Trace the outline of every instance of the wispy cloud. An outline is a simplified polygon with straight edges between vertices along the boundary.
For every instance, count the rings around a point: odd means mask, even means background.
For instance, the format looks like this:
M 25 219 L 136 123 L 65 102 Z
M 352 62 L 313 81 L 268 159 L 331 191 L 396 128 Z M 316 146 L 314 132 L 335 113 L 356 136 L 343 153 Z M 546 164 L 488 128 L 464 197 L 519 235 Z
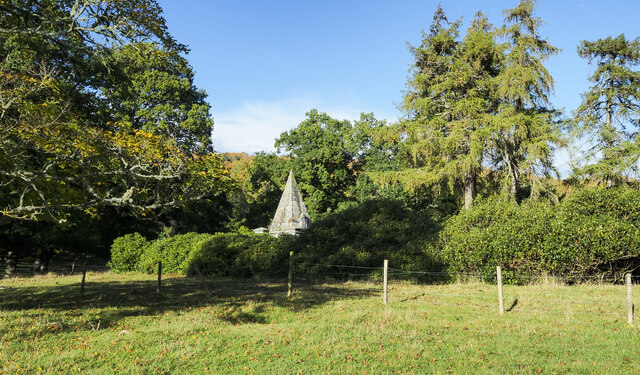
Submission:
M 352 120 L 359 119 L 361 110 L 354 108 L 345 107 L 331 108 L 323 105 L 322 101 L 306 98 L 292 98 L 275 101 L 250 101 L 243 103 L 242 107 L 215 114 L 215 122 L 213 134 L 213 141 L 215 149 L 222 152 L 243 152 L 274 151 L 274 141 L 283 132 L 294 128 L 306 118 L 305 113 L 314 108 L 326 113 L 332 117 L 341 120 L 345 119 Z

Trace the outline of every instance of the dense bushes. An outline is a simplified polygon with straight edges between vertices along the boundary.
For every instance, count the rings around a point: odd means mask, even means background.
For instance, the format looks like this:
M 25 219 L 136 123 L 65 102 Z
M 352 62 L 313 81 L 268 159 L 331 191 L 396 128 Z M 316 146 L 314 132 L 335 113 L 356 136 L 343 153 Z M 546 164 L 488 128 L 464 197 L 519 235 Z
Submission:
M 592 275 L 618 275 L 640 267 L 640 191 L 616 187 L 616 189 L 588 189 L 575 192 L 555 206 L 539 202 L 525 202 L 520 205 L 495 198 L 477 202 L 470 211 L 464 211 L 450 218 L 441 226 L 426 215 L 406 208 L 399 202 L 391 200 L 371 200 L 326 216 L 298 237 L 283 236 L 279 239 L 249 232 L 208 234 L 189 233 L 148 242 L 138 234 L 124 236 L 114 242 L 110 266 L 119 271 L 138 270 L 153 273 L 160 258 L 166 273 L 193 274 L 198 270 L 204 275 L 234 276 L 249 276 L 260 274 L 286 275 L 288 251 L 296 252 L 296 272 L 312 278 L 330 277 L 349 278 L 353 273 L 370 274 L 369 268 L 379 268 L 385 259 L 389 259 L 391 267 L 409 270 L 434 271 L 449 271 L 453 273 L 480 273 L 490 280 L 494 278 L 496 265 L 502 266 L 507 281 L 527 282 L 529 276 L 548 273 L 577 280 Z M 342 266 L 365 267 L 359 272 Z
M 185 274 L 190 265 L 192 258 L 205 247 L 208 242 L 214 237 L 210 234 L 186 233 L 156 240 L 146 250 L 142 255 L 138 267 L 140 271 L 151 273 L 157 270 L 157 262 L 162 259 L 163 272 L 171 274 Z
M 137 233 L 132 233 L 115 239 L 111 247 L 111 259 L 107 265 L 116 271 L 122 272 L 139 270 L 138 265 L 143 254 L 150 244 L 146 238 Z
M 382 266 L 384 259 L 388 259 L 393 267 L 411 270 L 438 270 L 442 268 L 442 264 L 431 250 L 429 242 L 437 238 L 438 226 L 427 215 L 404 208 L 400 202 L 389 200 L 370 200 L 340 212 L 330 215 L 318 221 L 290 244 L 290 248 L 297 253 L 296 259 L 297 269 L 309 276 L 333 275 L 346 278 L 348 273 L 367 273 L 366 269 L 358 272 L 348 268 L 330 267 L 330 265 L 341 265 L 378 268 Z
M 114 260 L 126 241 L 132 241 L 127 248 L 139 247 L 137 262 L 129 262 L 126 268 L 121 267 L 121 262 L 112 261 L 112 266 L 118 270 L 138 270 L 151 273 L 156 270 L 158 260 L 162 259 L 164 273 L 195 274 L 199 271 L 205 275 L 234 276 L 250 276 L 264 273 L 286 276 L 289 250 L 296 252 L 296 272 L 315 277 L 331 276 L 348 277 L 347 273 L 354 273 L 352 269 L 336 268 L 332 265 L 341 265 L 380 268 L 384 259 L 389 259 L 393 267 L 415 270 L 441 270 L 443 265 L 432 252 L 434 247 L 425 245 L 437 237 L 438 226 L 426 215 L 406 209 L 399 202 L 388 200 L 373 200 L 331 215 L 317 222 L 299 237 L 283 236 L 276 238 L 266 235 L 259 235 L 246 231 L 238 233 L 198 234 L 190 233 L 157 240 L 150 244 L 137 241 L 142 237 L 136 234 L 119 238 L 112 249 Z
M 487 275 L 495 275 L 495 265 L 502 265 L 506 275 L 511 270 L 518 270 L 520 274 L 529 274 L 537 272 L 540 260 L 538 250 L 546 235 L 545 228 L 551 217 L 551 207 L 542 203 L 518 205 L 496 199 L 492 199 L 474 206 L 472 210 L 458 214 L 447 221 L 443 230 L 440 234 L 439 245 L 442 256 L 452 272 L 479 273 Z
M 556 206 L 540 203 L 525 203 L 520 206 L 494 199 L 478 204 L 469 212 L 463 212 L 449 220 L 440 234 L 439 247 L 443 257 L 452 272 L 479 272 L 489 276 L 495 274 L 495 265 L 502 265 L 508 278 L 518 274 L 523 282 L 527 275 L 547 273 L 577 279 L 587 276 L 607 274 L 618 275 L 640 265 L 640 191 L 622 188 L 608 190 L 590 189 L 576 192 Z
M 232 276 L 241 276 L 245 277 L 264 273 L 279 274 L 283 275 L 286 268 L 288 255 L 284 250 L 286 237 L 279 239 L 267 235 L 248 233 L 219 233 L 214 235 L 191 257 L 187 274 L 194 274 L 198 270 L 205 275 Z
M 135 270 L 151 273 L 156 271 L 158 261 L 162 259 L 163 267 L 163 272 L 173 274 L 196 274 L 198 270 L 204 275 L 235 276 L 252 276 L 260 273 L 277 272 L 283 272 L 286 262 L 282 245 L 287 239 L 279 240 L 270 236 L 259 235 L 248 232 L 241 233 L 219 233 L 214 235 L 208 234 L 188 233 L 166 238 L 162 238 L 150 243 L 137 233 L 127 235 L 116 239 L 112 247 L 112 258 L 110 265 L 115 271 L 131 271 Z

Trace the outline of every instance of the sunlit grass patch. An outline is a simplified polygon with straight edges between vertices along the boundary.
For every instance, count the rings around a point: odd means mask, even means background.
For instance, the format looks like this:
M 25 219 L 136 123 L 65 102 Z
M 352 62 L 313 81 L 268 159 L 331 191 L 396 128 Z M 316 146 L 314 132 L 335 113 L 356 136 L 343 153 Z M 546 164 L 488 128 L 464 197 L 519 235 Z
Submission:
M 79 291 L 79 276 L 52 277 L 48 276 L 0 281 L 0 360 L 2 373 L 186 373 L 276 374 L 287 373 L 568 373 L 632 373 L 640 371 L 640 341 L 638 327 L 626 325 L 625 307 L 626 295 L 623 286 L 603 285 L 543 285 L 505 286 L 505 304 L 508 309 L 517 298 L 517 304 L 502 316 L 498 314 L 496 286 L 477 282 L 442 285 L 419 285 L 394 281 L 389 287 L 389 304 L 383 306 L 380 284 L 376 282 L 335 282 L 295 285 L 293 297 L 286 299 L 286 283 L 245 280 L 168 277 L 164 280 L 162 297 L 155 294 L 155 277 L 148 275 L 134 274 L 88 273 L 85 293 Z

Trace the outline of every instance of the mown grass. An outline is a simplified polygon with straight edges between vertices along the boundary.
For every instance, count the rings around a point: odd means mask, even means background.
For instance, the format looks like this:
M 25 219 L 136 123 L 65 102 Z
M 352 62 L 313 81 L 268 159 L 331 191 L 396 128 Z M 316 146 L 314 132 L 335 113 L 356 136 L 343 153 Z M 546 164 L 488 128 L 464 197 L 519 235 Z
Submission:
M 537 285 L 505 287 L 506 307 L 512 307 L 503 317 L 497 313 L 496 286 L 474 282 L 446 285 L 414 285 L 397 281 L 391 284 L 388 305 L 383 306 L 379 284 L 355 283 L 319 284 L 298 289 L 291 300 L 286 298 L 285 284 L 254 281 L 169 277 L 165 279 L 162 296 L 155 296 L 155 282 L 153 276 L 137 274 L 88 273 L 85 293 L 79 293 L 80 276 L 49 276 L 0 280 L 0 373 L 184 374 L 205 373 L 236 374 L 332 373 L 404 374 L 487 373 L 618 374 L 640 372 L 640 331 L 637 325 L 627 326 L 625 312 L 625 287 L 608 285 Z

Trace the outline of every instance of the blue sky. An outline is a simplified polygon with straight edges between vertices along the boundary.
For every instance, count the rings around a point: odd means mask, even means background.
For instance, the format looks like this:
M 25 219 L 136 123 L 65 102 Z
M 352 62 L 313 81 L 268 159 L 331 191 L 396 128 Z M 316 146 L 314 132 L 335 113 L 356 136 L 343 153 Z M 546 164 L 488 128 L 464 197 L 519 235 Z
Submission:
M 276 1 L 160 0 L 171 33 L 191 49 L 188 58 L 196 73 L 196 85 L 208 93 L 214 119 L 213 143 L 217 151 L 247 152 L 272 151 L 275 137 L 303 121 L 308 110 L 315 108 L 339 119 L 357 119 L 361 112 L 373 112 L 377 118 L 394 122 L 400 115 L 396 104 L 401 101 L 412 59 L 406 44 L 419 45 L 422 30 L 428 30 L 435 8 L 440 2 L 450 21 L 463 17 L 463 31 L 478 10 L 486 14 L 495 26 L 503 23 L 502 10 L 515 7 L 517 1 L 422 0 L 370 1 L 334 0 L 318 1 Z M 577 56 L 576 49 L 580 40 L 593 40 L 623 33 L 630 39 L 640 36 L 640 1 L 560 0 L 540 0 L 536 14 L 546 23 L 540 34 L 563 51 L 546 63 L 554 78 L 556 90 L 551 100 L 556 108 L 564 108 L 567 115 L 579 105 L 581 95 L 589 86 L 587 79 L 594 69 Z M 566 155 L 557 157 L 560 164 L 566 163 Z

